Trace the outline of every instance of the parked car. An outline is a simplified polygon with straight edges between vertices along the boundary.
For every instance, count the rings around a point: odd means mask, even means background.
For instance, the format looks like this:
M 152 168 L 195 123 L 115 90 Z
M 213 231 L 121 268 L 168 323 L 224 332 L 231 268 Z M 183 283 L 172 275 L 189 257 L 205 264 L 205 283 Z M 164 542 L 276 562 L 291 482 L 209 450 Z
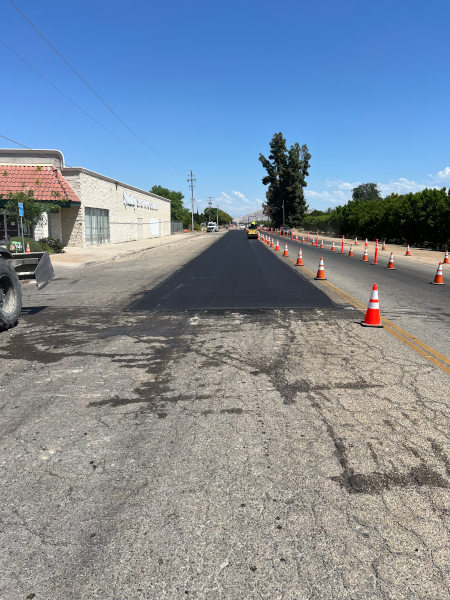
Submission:
M 284 226 L 280 228 L 280 233 L 285 233 L 290 234 L 292 233 L 292 229 L 290 227 Z

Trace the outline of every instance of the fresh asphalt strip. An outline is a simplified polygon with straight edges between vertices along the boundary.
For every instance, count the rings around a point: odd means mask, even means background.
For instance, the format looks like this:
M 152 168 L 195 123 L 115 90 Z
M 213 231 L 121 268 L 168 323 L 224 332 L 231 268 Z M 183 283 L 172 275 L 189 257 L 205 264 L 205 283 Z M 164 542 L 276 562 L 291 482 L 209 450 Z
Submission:
M 130 310 L 139 311 L 155 311 L 159 312 L 193 310 L 240 310 L 263 309 L 325 309 L 338 310 L 343 307 L 337 305 L 323 292 L 296 272 L 291 266 L 280 261 L 274 253 L 270 252 L 256 239 L 248 239 L 245 231 L 230 231 L 201 254 L 187 264 L 153 290 L 146 292 L 130 306 Z

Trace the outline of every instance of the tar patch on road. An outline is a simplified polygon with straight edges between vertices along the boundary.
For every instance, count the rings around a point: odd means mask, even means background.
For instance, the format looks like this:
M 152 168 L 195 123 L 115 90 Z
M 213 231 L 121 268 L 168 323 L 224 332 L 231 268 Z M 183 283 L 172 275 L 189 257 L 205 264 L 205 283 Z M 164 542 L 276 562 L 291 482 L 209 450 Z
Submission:
M 314 285 L 302 277 L 288 263 L 284 262 L 255 239 L 248 240 L 244 232 L 233 231 L 222 237 L 214 244 L 153 290 L 147 291 L 128 308 L 135 311 L 229 310 L 242 310 L 276 308 L 301 309 L 340 309 L 329 297 Z

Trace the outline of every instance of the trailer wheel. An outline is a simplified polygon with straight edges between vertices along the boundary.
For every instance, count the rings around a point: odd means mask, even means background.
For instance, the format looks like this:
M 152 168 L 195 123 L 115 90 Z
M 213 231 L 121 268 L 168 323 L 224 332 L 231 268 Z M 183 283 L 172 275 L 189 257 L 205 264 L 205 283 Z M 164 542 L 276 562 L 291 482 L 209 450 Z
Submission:
M 22 305 L 22 295 L 20 283 L 16 273 L 7 262 L 0 258 L 0 332 L 15 326 L 18 320 Z

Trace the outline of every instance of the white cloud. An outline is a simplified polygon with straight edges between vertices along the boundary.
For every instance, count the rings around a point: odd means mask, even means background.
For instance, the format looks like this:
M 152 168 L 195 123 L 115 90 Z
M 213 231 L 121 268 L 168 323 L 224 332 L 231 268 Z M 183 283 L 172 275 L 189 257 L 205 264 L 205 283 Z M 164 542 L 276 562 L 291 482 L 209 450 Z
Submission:
M 412 192 L 416 192 L 422 190 L 427 186 L 425 185 L 406 178 L 400 178 L 396 180 L 391 180 L 387 183 L 383 184 L 383 183 L 378 184 L 378 188 L 382 196 L 386 196 L 393 193 L 402 194 L 406 194 Z
M 439 171 L 436 176 L 438 180 L 439 179 L 450 179 L 450 167 L 448 166 L 446 166 L 443 170 Z
M 309 202 L 314 201 L 319 201 L 320 203 L 324 203 L 328 206 L 331 204 L 336 205 L 342 203 L 346 203 L 349 198 L 350 200 L 351 194 L 346 193 L 340 189 L 335 189 L 330 191 L 326 190 L 322 191 L 310 190 L 306 190 L 305 193 L 306 200 Z
M 245 195 L 241 192 L 237 191 L 232 191 L 232 195 L 233 194 L 237 197 L 243 202 L 249 204 L 251 203 L 251 201 L 247 199 Z
M 336 188 L 340 190 L 346 191 L 350 190 L 350 191 L 359 185 L 360 185 L 360 182 L 347 182 L 339 180 L 326 180 L 325 183 L 327 187 Z
M 344 204 L 350 200 L 352 196 L 352 190 L 359 185 L 361 185 L 361 182 L 348 182 L 341 180 L 325 180 L 325 190 L 313 190 L 309 189 L 305 190 L 305 195 L 307 200 L 310 204 L 310 208 L 324 209 L 333 205 Z M 450 179 L 450 167 L 446 167 L 435 175 L 429 175 L 431 181 L 424 183 L 413 180 L 403 177 L 385 182 L 380 182 L 377 184 L 382 198 L 393 193 L 401 194 L 414 193 L 422 190 L 428 187 L 437 188 L 443 185 L 445 179 Z
M 221 195 L 216 199 L 216 203 L 220 205 L 221 204 L 231 205 L 233 203 L 233 199 L 226 193 L 225 192 L 221 192 Z
M 247 214 L 255 214 L 259 211 L 262 211 L 262 201 L 258 198 L 251 200 L 246 197 L 243 193 L 237 190 L 233 190 L 231 193 L 221 192 L 219 196 L 214 199 L 213 203 L 214 207 L 217 205 L 223 210 L 233 216 Z

